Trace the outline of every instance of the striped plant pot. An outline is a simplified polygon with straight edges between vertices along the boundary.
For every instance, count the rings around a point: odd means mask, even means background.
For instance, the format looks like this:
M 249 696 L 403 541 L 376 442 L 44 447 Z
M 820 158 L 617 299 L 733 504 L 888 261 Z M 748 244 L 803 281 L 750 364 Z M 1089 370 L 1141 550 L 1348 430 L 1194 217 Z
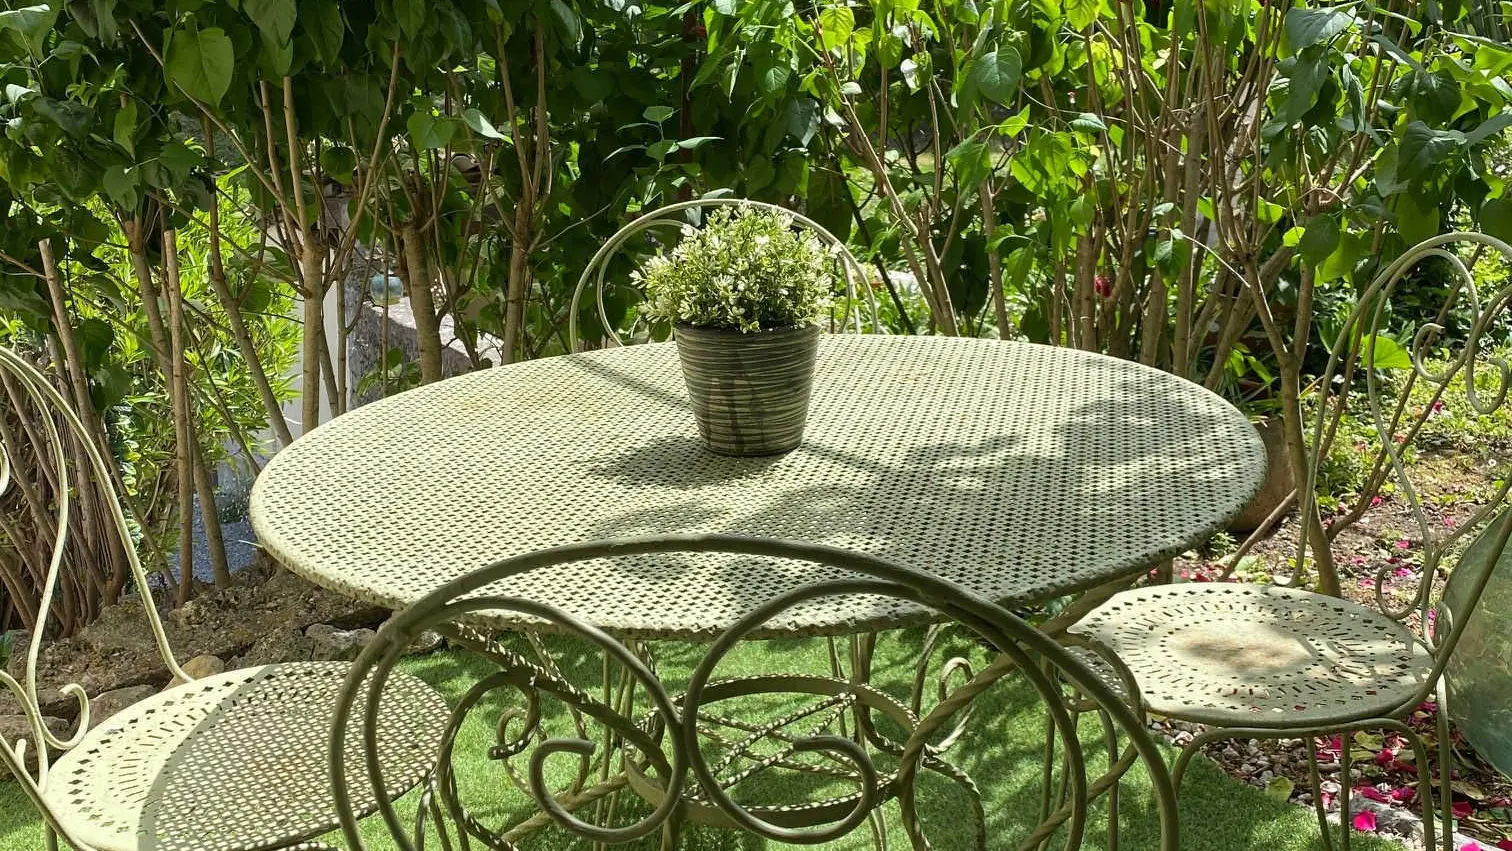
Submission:
M 736 331 L 677 325 L 675 337 L 692 408 L 701 435 L 711 452 L 733 456 L 763 456 L 791 451 L 801 443 L 808 410 L 820 331 L 818 325 L 744 333 Z

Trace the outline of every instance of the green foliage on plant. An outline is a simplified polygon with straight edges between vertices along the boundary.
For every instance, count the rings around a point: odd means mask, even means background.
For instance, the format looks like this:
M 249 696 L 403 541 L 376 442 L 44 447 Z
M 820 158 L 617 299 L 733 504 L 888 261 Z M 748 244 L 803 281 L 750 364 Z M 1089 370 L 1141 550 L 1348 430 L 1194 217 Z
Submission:
M 651 321 L 748 332 L 805 326 L 815 322 L 828 311 L 838 280 L 835 270 L 836 256 L 810 231 L 795 230 L 792 216 L 766 209 L 721 207 L 712 212 L 703 228 L 686 227 L 682 240 L 670 252 L 651 257 L 635 275 L 646 294 L 640 311 Z

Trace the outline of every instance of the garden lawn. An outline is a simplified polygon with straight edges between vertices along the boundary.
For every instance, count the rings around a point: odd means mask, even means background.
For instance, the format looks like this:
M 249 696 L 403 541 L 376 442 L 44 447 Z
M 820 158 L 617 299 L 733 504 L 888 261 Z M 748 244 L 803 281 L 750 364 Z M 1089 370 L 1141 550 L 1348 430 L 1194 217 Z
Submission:
M 951 760 L 971 774 L 985 796 L 989 849 L 1016 848 L 1038 813 L 1044 717 L 1030 689 L 1015 679 L 1002 682 L 980 698 L 969 731 L 950 752 Z M 1295 851 L 1322 847 L 1312 811 L 1277 801 L 1236 781 L 1200 759 L 1189 773 L 1180 798 L 1184 851 Z M 474 711 L 460 733 L 454 762 L 465 802 L 486 825 L 510 825 L 534 809 L 503 777 L 501 764 L 485 757 L 499 709 L 512 704 L 513 692 L 501 691 L 485 700 L 486 711 Z M 969 808 L 960 787 L 935 775 L 921 777 L 919 803 L 922 820 L 935 848 L 947 851 L 969 848 Z M 826 644 L 819 640 L 747 642 L 720 665 L 719 675 L 753 674 L 767 669 L 821 673 L 828 671 Z M 451 651 L 404 661 L 404 668 L 428 681 L 454 701 L 489 669 L 475 657 Z M 1124 780 L 1121 847 L 1128 849 L 1158 848 L 1158 831 L 1145 774 L 1137 768 Z M 39 821 L 14 783 L 0 783 L 0 851 L 27 851 L 44 848 Z M 880 687 L 896 695 L 905 695 L 920 637 L 915 631 L 884 638 L 878 649 Z M 794 847 L 711 828 L 692 828 L 684 832 L 681 848 L 726 851 Z M 572 679 L 584 685 L 601 681 L 601 666 L 591 647 L 556 638 L 550 642 L 556 659 Z M 680 688 L 703 650 L 689 645 L 658 643 L 651 648 L 669 688 Z M 748 803 L 802 801 L 802 787 L 793 774 L 783 774 L 736 798 Z M 529 836 L 522 847 L 555 851 L 589 848 L 589 844 L 552 829 Z M 1105 846 L 1106 807 L 1099 802 L 1090 821 L 1084 848 Z M 370 850 L 395 848 L 378 819 L 364 822 L 364 837 Z M 844 839 L 817 846 L 826 849 L 865 849 L 874 847 L 865 826 Z M 894 804 L 885 807 L 889 847 L 908 848 Z M 549 732 L 566 735 L 571 728 L 560 705 L 545 704 Z M 1101 767 L 1100 740 L 1093 727 L 1083 727 L 1090 771 Z M 783 697 L 752 698 L 749 710 L 783 712 Z M 983 654 L 974 642 L 954 641 L 949 652 L 981 661 Z M 1375 837 L 1359 836 L 1358 851 L 1386 851 L 1396 846 Z M 560 783 L 572 767 L 570 757 L 556 757 L 554 777 Z M 654 850 L 654 838 L 622 847 Z M 401 803 L 401 811 L 413 813 L 414 793 Z M 615 821 L 624 823 L 631 815 L 623 812 Z

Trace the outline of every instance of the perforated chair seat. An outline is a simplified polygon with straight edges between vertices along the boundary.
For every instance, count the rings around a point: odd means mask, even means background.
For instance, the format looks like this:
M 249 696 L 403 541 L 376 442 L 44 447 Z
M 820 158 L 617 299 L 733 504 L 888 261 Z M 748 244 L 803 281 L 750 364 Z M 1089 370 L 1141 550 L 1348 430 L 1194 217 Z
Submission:
M 345 663 L 299 663 L 248 668 L 190 682 L 128 707 L 88 733 L 82 742 L 59 758 L 42 789 L 44 799 L 79 839 L 103 851 L 254 851 L 286 847 L 338 828 L 327 760 L 335 703 L 350 669 Z M 396 672 L 386 684 L 378 727 L 380 761 L 391 799 L 400 795 L 427 777 L 435 762 L 450 712 L 442 697 L 417 678 Z M 350 774 L 366 774 L 361 761 L 360 725 L 353 725 Z M 362 783 L 353 804 L 365 814 L 377 808 L 371 787 Z M 358 715 L 365 711 L 365 700 L 353 708 Z
M 1203 584 L 1191 583 L 1138 589 L 1116 595 L 1073 627 L 1070 632 L 1096 639 L 1113 651 L 1132 671 L 1149 712 L 1194 722 L 1232 727 L 1297 727 L 1314 723 L 1327 724 L 1391 714 L 1399 710 L 1429 682 L 1435 660 L 1402 624 L 1356 603 L 1289 588 L 1246 584 Z

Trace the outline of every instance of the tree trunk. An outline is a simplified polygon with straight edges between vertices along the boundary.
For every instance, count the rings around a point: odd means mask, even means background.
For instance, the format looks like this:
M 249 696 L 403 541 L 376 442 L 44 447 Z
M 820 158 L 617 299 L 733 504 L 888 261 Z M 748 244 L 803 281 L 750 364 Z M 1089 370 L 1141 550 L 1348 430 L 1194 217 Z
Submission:
M 401 229 L 404 281 L 414 317 L 418 344 L 421 383 L 431 383 L 442 379 L 442 361 L 439 325 L 435 311 L 431 277 L 424 254 L 420 235 L 413 224 L 407 224 Z
M 194 446 L 187 388 L 187 368 L 183 337 L 182 294 L 179 283 L 179 272 L 176 254 L 176 233 L 165 229 L 163 236 L 165 278 L 164 287 L 168 309 L 168 334 L 170 347 L 171 381 L 171 404 L 175 428 L 176 463 L 179 521 L 179 560 L 180 574 L 177 605 L 182 606 L 188 601 L 193 585 Z
M 321 341 L 324 333 L 323 318 L 323 274 L 321 258 L 317 251 L 314 234 L 306 231 L 302 243 L 300 260 L 303 306 L 303 330 L 301 396 L 301 432 L 306 435 L 319 426 L 321 391 L 321 360 L 323 356 Z

